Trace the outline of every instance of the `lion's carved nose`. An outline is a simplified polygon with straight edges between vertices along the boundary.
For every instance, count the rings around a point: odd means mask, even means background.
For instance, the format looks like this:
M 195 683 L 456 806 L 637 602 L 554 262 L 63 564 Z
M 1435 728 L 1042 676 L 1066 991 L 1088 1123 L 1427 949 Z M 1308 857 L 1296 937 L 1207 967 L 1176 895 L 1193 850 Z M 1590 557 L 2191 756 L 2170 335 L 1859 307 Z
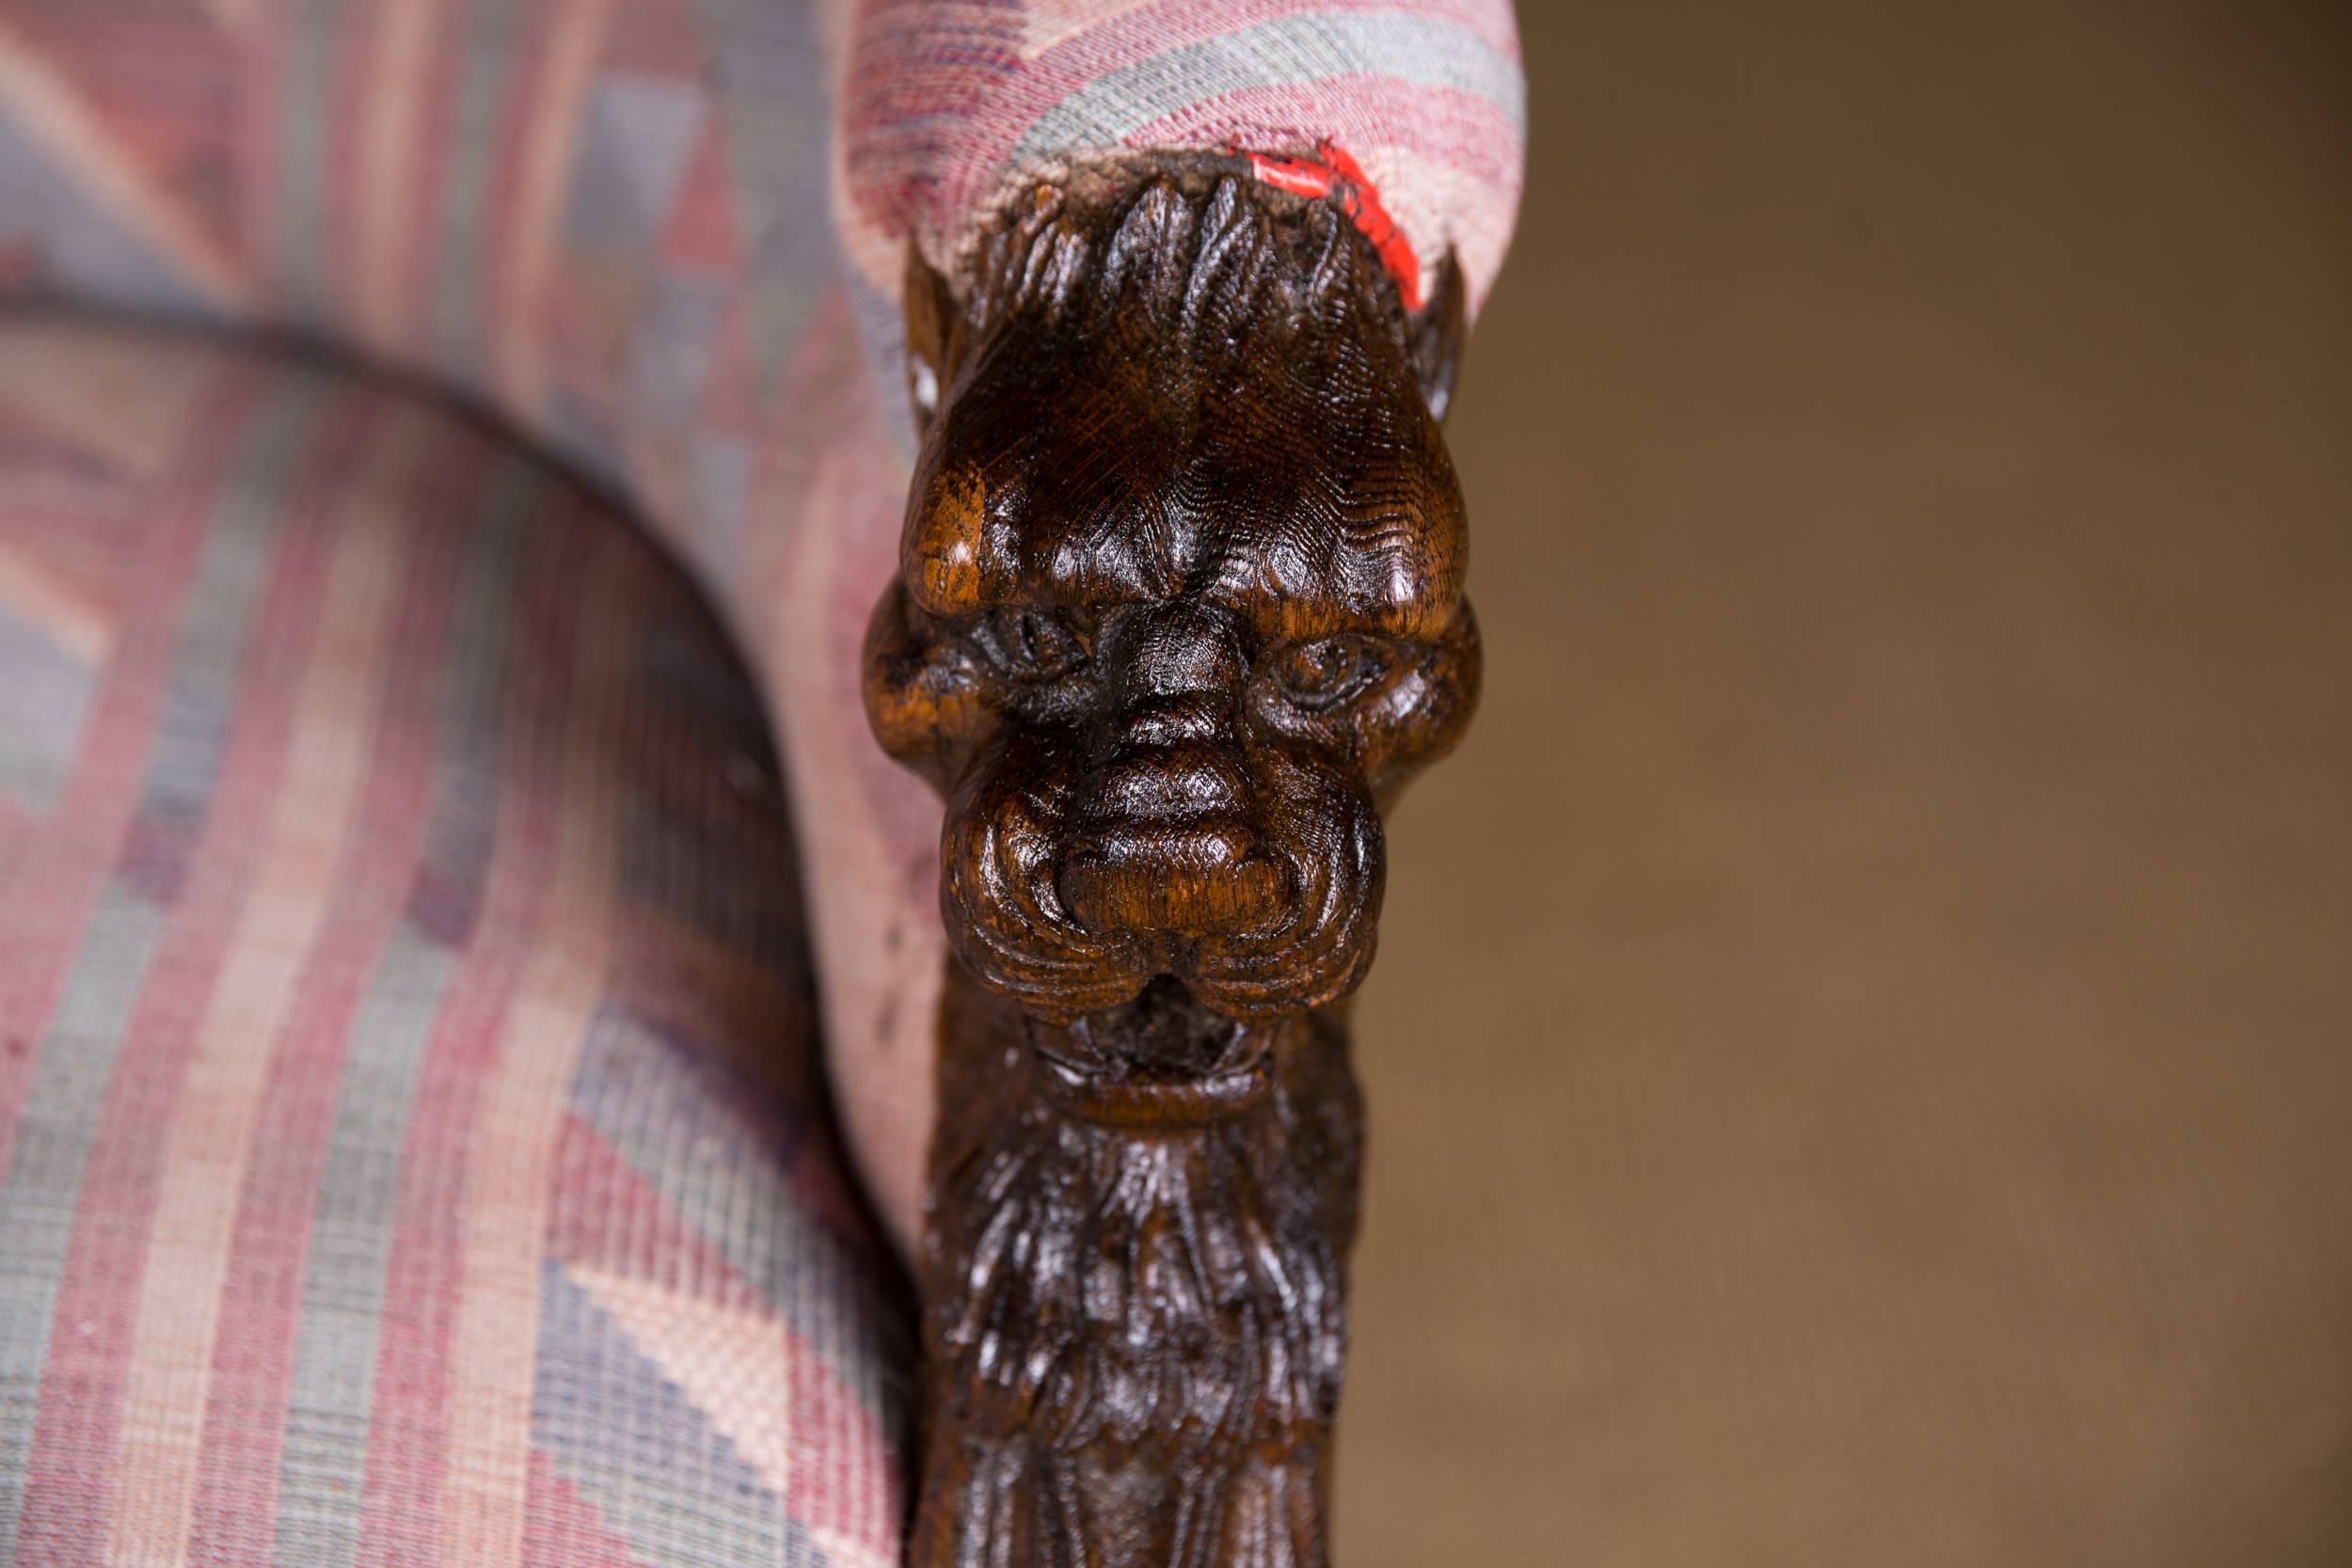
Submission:
M 1120 717 L 1118 745 L 1083 784 L 1069 849 L 1057 881 L 1066 911 L 1091 931 L 1135 934 L 1231 935 L 1263 927 L 1274 915 L 1286 891 L 1280 864 L 1263 855 L 1262 838 L 1249 805 L 1249 786 L 1239 748 L 1225 734 L 1216 704 L 1189 694 L 1139 701 Z
M 1181 830 L 1132 832 L 1090 844 L 1065 862 L 1058 875 L 1059 894 L 1068 911 L 1090 931 L 1197 936 L 1232 935 L 1262 927 L 1277 913 L 1287 892 L 1280 864 L 1252 850 L 1252 834 L 1197 823 Z

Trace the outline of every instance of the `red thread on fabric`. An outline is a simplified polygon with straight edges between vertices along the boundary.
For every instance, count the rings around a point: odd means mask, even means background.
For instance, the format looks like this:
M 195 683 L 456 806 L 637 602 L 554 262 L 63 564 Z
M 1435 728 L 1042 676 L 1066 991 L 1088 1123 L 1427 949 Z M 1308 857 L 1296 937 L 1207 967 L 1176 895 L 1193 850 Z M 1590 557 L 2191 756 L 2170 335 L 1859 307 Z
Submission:
M 1332 188 L 1335 171 L 1322 165 L 1251 151 L 1247 153 L 1256 176 L 1261 182 L 1301 197 L 1318 198 L 1327 196 Z
M 1320 198 L 1338 193 L 1344 212 L 1372 245 L 1398 287 L 1406 309 L 1416 312 L 1422 305 L 1419 261 L 1409 242 L 1385 209 L 1375 185 L 1351 155 L 1327 140 L 1317 145 L 1320 162 L 1251 151 L 1246 153 L 1257 180 L 1305 198 Z

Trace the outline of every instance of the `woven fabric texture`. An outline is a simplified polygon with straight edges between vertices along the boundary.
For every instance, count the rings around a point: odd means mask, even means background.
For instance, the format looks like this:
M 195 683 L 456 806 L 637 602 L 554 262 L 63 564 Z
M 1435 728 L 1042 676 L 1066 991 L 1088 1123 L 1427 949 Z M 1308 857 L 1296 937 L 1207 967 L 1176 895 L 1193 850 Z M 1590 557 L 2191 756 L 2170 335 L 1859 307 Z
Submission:
M 0 1562 L 867 1564 L 896 1560 L 900 1327 L 887 1263 L 844 1181 L 819 1082 L 792 838 L 757 696 L 693 589 L 607 510 L 512 446 L 405 398 L 281 361 L 77 327 L 0 327 Z
M 806 841 L 824 1004 L 845 1063 L 884 1063 L 914 1089 L 845 1098 L 900 1123 L 879 1141 L 905 1147 L 929 1116 L 922 1051 L 942 958 L 934 891 L 937 811 L 924 787 L 876 752 L 858 704 L 855 661 L 866 615 L 894 566 L 905 460 L 889 435 L 900 397 L 871 372 L 828 214 L 834 66 L 847 39 L 847 7 L 810 0 L 149 0 L 122 8 L 65 0 L 0 0 L 0 288 L 167 318 L 285 329 L 411 374 L 491 410 L 619 498 L 696 574 L 748 652 L 776 728 Z M 910 1170 L 877 1173 L 900 1184 L 892 1212 L 911 1212 Z
M 862 273 L 879 292 L 896 292 L 905 234 L 914 233 L 936 265 L 952 272 L 977 222 L 1013 184 L 1063 163 L 1110 152 L 1184 149 L 1302 155 L 1329 145 L 1370 178 L 1418 259 L 1423 284 L 1449 250 L 1457 255 L 1474 312 L 1503 260 L 1520 193 L 1527 104 L 1510 0 L 867 0 L 843 92 L 842 230 Z

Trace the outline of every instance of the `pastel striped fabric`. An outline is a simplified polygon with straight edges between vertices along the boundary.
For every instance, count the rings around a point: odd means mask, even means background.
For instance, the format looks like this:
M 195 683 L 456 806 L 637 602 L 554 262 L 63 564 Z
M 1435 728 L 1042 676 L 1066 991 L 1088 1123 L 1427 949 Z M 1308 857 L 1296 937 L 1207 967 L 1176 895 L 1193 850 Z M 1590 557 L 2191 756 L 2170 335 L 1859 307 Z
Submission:
M 824 1117 L 792 836 L 756 694 L 694 592 L 636 532 L 528 454 L 412 400 L 282 361 L 67 326 L 0 326 L 0 1563 L 872 1563 L 893 1560 L 898 1523 L 901 1316 Z
M 930 1101 L 924 1054 L 942 957 L 934 886 L 938 811 L 925 787 L 877 752 L 856 699 L 856 657 L 869 609 L 894 568 L 905 464 L 889 433 L 901 395 L 870 369 L 830 219 L 833 79 L 848 20 L 803 0 L 144 0 L 123 7 L 75 0 L 0 0 L 0 272 L 24 292 L 183 320 L 283 327 L 407 372 L 493 411 L 619 499 L 691 567 L 752 657 L 802 820 L 824 825 L 804 842 L 826 1007 L 843 1072 L 888 1077 L 843 1104 L 874 1119 L 860 1145 L 919 1150 Z M 869 1173 L 913 1212 L 915 1161 Z
M 949 266 L 1009 178 L 1117 149 L 1343 145 L 1368 170 L 1424 263 L 1454 248 L 1477 297 L 1498 266 L 1518 193 L 1522 96 L 1507 0 L 0 0 L 0 298 L 21 302 L 0 324 L 0 1563 L 874 1563 L 897 1557 L 906 1352 L 892 1270 L 851 1197 L 815 1059 L 820 1030 L 868 1187 L 914 1213 L 937 986 L 936 805 L 867 738 L 855 677 L 865 617 L 894 566 L 908 451 L 894 300 L 910 240 Z M 267 355 L 27 313 L 50 300 L 130 317 L 290 336 L 408 378 L 405 393 Z M 716 605 L 718 626 L 629 525 L 642 524 Z M 491 416 L 497 429 L 426 405 L 431 393 Z
M 976 223 L 1013 185 L 1068 161 L 1111 152 L 1184 149 L 1306 154 L 1328 141 L 1363 167 L 1421 261 L 1423 285 L 1448 249 L 1460 258 L 1473 314 L 1502 261 L 1520 193 L 1526 107 L 1515 19 L 1505 0 L 867 0 L 844 95 L 843 230 L 864 273 L 880 291 L 895 291 L 905 234 L 914 232 L 936 265 L 952 273 Z

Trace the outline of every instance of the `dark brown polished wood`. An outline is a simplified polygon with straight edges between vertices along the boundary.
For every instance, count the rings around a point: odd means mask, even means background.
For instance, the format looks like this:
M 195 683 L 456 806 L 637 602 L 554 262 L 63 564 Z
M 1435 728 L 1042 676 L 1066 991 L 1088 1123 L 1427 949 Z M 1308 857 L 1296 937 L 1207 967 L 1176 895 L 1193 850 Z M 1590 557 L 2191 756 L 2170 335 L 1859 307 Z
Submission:
M 1246 161 L 1200 154 L 1073 169 L 1025 193 L 986 234 L 960 290 L 914 258 L 907 290 L 911 387 L 923 434 L 897 581 L 876 610 L 866 648 L 866 706 L 882 743 L 946 798 L 941 899 L 951 944 L 921 1286 L 926 1355 L 916 1568 L 1216 1568 L 1325 1564 L 1330 1437 L 1345 1353 L 1344 1261 L 1355 1226 L 1362 1127 L 1341 1002 L 1371 962 L 1384 872 L 1380 813 L 1411 772 L 1456 742 L 1476 700 L 1479 645 L 1464 593 L 1463 502 L 1438 427 L 1464 334 L 1461 285 L 1449 258 L 1429 306 L 1409 316 L 1377 255 L 1333 198 L 1295 196 L 1251 179 Z

